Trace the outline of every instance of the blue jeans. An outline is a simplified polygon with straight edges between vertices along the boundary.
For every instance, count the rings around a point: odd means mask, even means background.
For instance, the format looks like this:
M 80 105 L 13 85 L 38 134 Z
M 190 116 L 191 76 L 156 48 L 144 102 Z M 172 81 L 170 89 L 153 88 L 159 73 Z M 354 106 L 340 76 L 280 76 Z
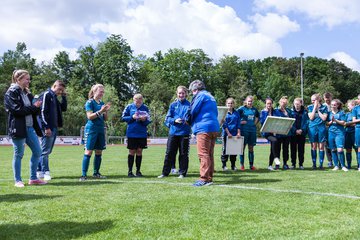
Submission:
M 27 137 L 25 138 L 16 139 L 12 139 L 14 150 L 13 162 L 13 166 L 14 178 L 16 182 L 18 181 L 22 181 L 21 176 L 21 161 L 23 157 L 25 148 L 25 143 L 29 146 L 32 152 L 32 155 L 30 159 L 30 179 L 33 180 L 37 179 L 36 172 L 37 167 L 41 153 L 41 149 L 39 141 L 37 136 L 33 127 L 27 127 Z
M 53 128 L 52 131 L 51 136 L 43 136 L 41 139 L 41 147 L 42 151 L 40 159 L 38 166 L 38 171 L 42 171 L 44 174 L 46 171 L 50 171 L 49 168 L 49 156 L 51 153 L 56 139 L 57 133 L 57 128 Z

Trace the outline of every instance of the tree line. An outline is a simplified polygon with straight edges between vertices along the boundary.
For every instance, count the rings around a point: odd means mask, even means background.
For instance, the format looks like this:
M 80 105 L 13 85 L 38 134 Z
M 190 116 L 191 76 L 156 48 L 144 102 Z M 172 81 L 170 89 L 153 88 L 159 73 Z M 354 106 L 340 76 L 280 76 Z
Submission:
M 150 108 L 153 122 L 149 128 L 149 134 L 154 137 L 167 136 L 167 129 L 163 123 L 169 105 L 176 97 L 175 91 L 177 86 L 182 85 L 188 87 L 191 81 L 199 79 L 205 83 L 207 88 L 215 97 L 219 105 L 225 105 L 226 98 L 231 97 L 235 99 L 237 107 L 241 105 L 247 95 L 253 95 L 255 99 L 255 105 L 260 111 L 264 106 L 263 100 L 267 97 L 272 97 L 276 103 L 282 96 L 288 96 L 290 102 L 301 94 L 300 83 L 300 57 L 287 58 L 277 57 L 269 57 L 259 60 L 243 60 L 234 55 L 225 55 L 217 61 L 212 60 L 202 49 L 185 50 L 181 48 L 170 49 L 165 53 L 158 51 L 151 56 L 139 55 L 135 56 L 131 47 L 121 35 L 112 35 L 96 45 L 81 46 L 77 51 L 78 55 L 75 60 L 71 60 L 67 52 L 61 51 L 55 55 L 53 61 L 39 63 L 29 54 L 25 43 L 17 43 L 16 50 L 8 50 L 0 56 L 0 80 L 1 102 L 4 102 L 4 94 L 10 85 L 12 73 L 16 69 L 27 69 L 31 75 L 30 91 L 34 94 L 39 94 L 48 88 L 57 79 L 63 80 L 67 84 L 68 102 L 68 109 L 64 116 L 65 125 L 59 134 L 69 136 L 79 136 L 80 129 L 86 122 L 84 107 L 90 87 L 97 83 L 104 84 L 105 88 L 104 102 L 111 101 L 112 107 L 107 124 L 108 135 L 125 136 L 126 124 L 120 121 L 122 111 L 127 104 L 131 102 L 133 94 L 138 92 L 143 94 L 146 104 Z M 334 96 L 344 102 L 358 95 L 357 88 L 360 84 L 360 73 L 350 69 L 340 62 L 308 56 L 303 60 L 304 98 L 305 104 L 310 104 L 310 98 L 313 93 L 331 92 Z M 3 103 L 0 107 L 0 135 L 6 135 L 6 116 Z

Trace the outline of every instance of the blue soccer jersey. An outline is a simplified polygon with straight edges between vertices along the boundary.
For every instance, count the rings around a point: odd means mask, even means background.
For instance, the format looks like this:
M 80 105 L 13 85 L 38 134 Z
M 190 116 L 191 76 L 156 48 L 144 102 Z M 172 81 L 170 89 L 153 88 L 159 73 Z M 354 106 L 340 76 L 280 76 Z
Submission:
M 243 106 L 237 109 L 237 110 L 239 113 L 241 120 L 241 121 L 245 121 L 248 123 L 244 124 L 241 124 L 241 131 L 244 132 L 251 132 L 253 133 L 257 131 L 256 124 L 258 121 L 260 115 L 258 110 L 254 107 L 249 108 L 245 106 Z
M 316 126 L 320 125 L 324 125 L 325 127 L 325 121 L 323 121 L 320 117 L 318 113 L 315 113 L 315 116 L 313 120 L 309 119 L 309 126 L 310 128 Z M 317 110 L 319 111 L 323 114 L 328 114 L 327 106 L 323 105 Z M 314 105 L 310 105 L 309 107 L 308 105 L 308 113 L 311 113 L 313 111 L 314 107 Z
M 85 128 L 90 131 L 103 132 L 104 130 L 105 125 L 104 122 L 104 117 L 105 116 L 101 115 L 92 120 L 88 119 L 86 124 Z M 85 105 L 85 111 L 94 113 L 100 110 L 104 103 L 103 101 L 97 102 L 96 100 L 92 99 L 91 99 L 87 101 Z
M 338 148 L 342 148 L 344 147 L 345 139 L 345 127 L 335 122 L 334 122 L 329 126 L 328 133 L 328 140 L 329 148 L 332 149 Z M 327 120 L 329 123 L 333 118 L 339 121 L 344 121 L 346 120 L 346 116 L 344 112 L 342 111 L 338 111 L 337 113 L 329 112 Z

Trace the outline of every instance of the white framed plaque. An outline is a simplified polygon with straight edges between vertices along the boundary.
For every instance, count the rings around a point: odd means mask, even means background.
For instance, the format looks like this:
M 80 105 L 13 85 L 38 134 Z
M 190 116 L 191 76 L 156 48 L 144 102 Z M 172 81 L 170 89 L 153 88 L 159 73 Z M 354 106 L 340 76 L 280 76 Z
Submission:
M 228 155 L 241 155 L 243 154 L 244 142 L 244 138 L 245 137 L 241 136 L 238 138 L 235 136 L 234 136 L 230 138 L 227 135 L 226 144 L 226 150 L 225 154 Z
M 218 112 L 218 116 L 217 118 L 220 125 L 221 125 L 221 121 L 224 120 L 228 111 L 228 108 L 225 106 L 217 106 Z
M 284 135 L 287 135 L 290 130 L 292 127 L 295 120 L 294 118 L 288 118 L 272 116 L 268 116 L 265 121 L 260 131 L 263 132 L 268 133 L 272 133 Z

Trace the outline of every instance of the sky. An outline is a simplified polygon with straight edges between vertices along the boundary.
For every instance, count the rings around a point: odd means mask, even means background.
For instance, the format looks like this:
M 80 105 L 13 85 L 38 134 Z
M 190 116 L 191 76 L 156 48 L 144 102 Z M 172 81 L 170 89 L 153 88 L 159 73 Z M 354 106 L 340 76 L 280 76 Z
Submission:
M 59 51 L 67 51 L 73 60 L 77 57 L 77 51 L 80 47 L 90 45 L 95 46 L 112 34 L 120 34 L 125 39 L 136 55 L 141 54 L 151 56 L 158 51 L 166 52 L 172 48 L 182 48 L 186 50 L 202 48 L 215 62 L 225 55 L 237 55 L 243 60 L 264 58 L 273 56 L 290 58 L 299 56 L 304 52 L 304 57 L 311 56 L 340 61 L 353 70 L 360 71 L 360 1 L 356 0 L 191 0 L 59 0 L 2 0 L 0 11 L 0 55 L 9 50 L 15 50 L 18 42 L 26 42 L 28 53 L 38 61 L 50 62 Z

